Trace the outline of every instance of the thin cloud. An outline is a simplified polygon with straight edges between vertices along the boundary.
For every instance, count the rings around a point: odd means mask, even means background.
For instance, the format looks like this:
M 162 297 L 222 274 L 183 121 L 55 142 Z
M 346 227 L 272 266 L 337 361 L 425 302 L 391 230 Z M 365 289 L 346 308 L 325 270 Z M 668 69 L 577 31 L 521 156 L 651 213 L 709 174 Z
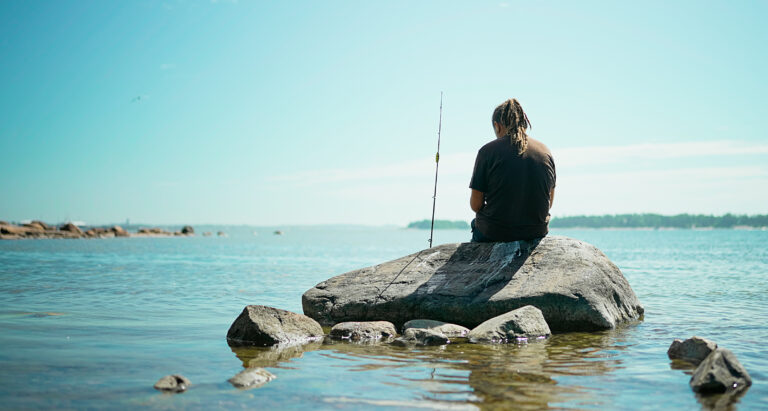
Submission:
M 600 165 L 620 163 L 637 160 L 659 160 L 713 156 L 752 155 L 768 154 L 768 144 L 757 144 L 723 140 L 725 141 L 691 142 L 647 144 L 640 144 L 621 146 L 601 146 L 572 148 L 552 149 L 557 166 Z
M 761 155 L 768 154 L 768 144 L 758 144 L 735 141 L 713 141 L 711 142 L 694 142 L 626 145 L 622 146 L 601 146 L 553 149 L 553 155 L 559 172 L 565 169 L 575 172 L 578 166 L 600 167 L 631 162 L 636 163 L 677 159 L 714 156 Z M 320 169 L 267 177 L 268 182 L 277 182 L 296 183 L 300 185 L 360 181 L 370 181 L 391 179 L 418 178 L 434 175 L 434 157 L 426 156 L 420 159 L 397 163 L 354 168 Z M 473 169 L 476 152 L 444 154 L 440 161 L 440 178 L 463 178 L 468 182 Z M 652 172 L 665 173 L 669 170 L 655 168 L 651 170 L 635 172 L 646 174 Z M 700 169 L 689 169 L 694 173 L 700 172 Z

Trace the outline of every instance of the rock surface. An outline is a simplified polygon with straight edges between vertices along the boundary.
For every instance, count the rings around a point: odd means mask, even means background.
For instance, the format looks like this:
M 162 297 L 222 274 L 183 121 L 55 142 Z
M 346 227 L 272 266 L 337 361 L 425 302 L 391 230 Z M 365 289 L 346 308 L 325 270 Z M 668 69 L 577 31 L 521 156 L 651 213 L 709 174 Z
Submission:
M 347 339 L 355 341 L 360 340 L 374 340 L 394 338 L 397 334 L 395 327 L 392 323 L 385 321 L 370 321 L 368 322 L 346 322 L 337 324 L 333 326 L 330 332 L 330 337 L 336 339 Z
M 113 232 L 115 237 L 129 237 L 130 235 L 127 231 L 120 226 L 119 225 L 115 225 L 110 228 L 110 231 Z
M 514 342 L 519 339 L 523 339 L 549 336 L 551 332 L 541 312 L 538 308 L 531 306 L 526 306 L 490 319 L 484 322 L 471 330 L 468 336 L 470 342 L 477 343 L 501 343 Z
M 182 234 L 187 235 L 192 235 L 194 234 L 194 230 L 192 226 L 187 225 L 183 227 L 182 226 L 181 232 Z
M 285 343 L 301 343 L 321 339 L 324 335 L 322 328 L 316 321 L 306 316 L 288 311 L 260 305 L 247 305 L 228 330 L 227 339 L 230 344 L 269 346 Z
M 449 338 L 466 337 L 470 331 L 468 328 L 455 324 L 432 320 L 424 319 L 418 319 L 406 322 L 403 327 L 404 331 L 413 328 L 431 330 L 442 334 Z
M 186 377 L 176 374 L 164 376 L 154 384 L 154 388 L 158 390 L 166 392 L 179 393 L 184 392 L 191 384 L 189 380 Z
M 719 393 L 740 391 L 750 386 L 752 382 L 751 378 L 745 369 L 730 350 L 723 348 L 717 348 L 697 367 L 692 376 L 690 382 L 691 388 L 696 392 L 704 394 L 707 393 Z
M 65 224 L 59 228 L 61 231 L 65 231 L 81 235 L 83 234 L 82 230 L 77 226 L 74 224 L 70 222 Z
M 717 344 L 714 342 L 700 337 L 694 336 L 683 341 L 678 339 L 675 339 L 668 349 L 667 353 L 669 358 L 675 360 L 675 359 L 689 362 L 695 365 L 699 365 L 711 353 L 717 348 Z
M 246 389 L 259 387 L 276 378 L 275 375 L 262 368 L 250 368 L 240 372 L 228 380 L 235 388 Z
M 450 344 L 450 340 L 446 335 L 438 331 L 432 329 L 418 328 L 409 328 L 404 331 L 402 336 L 394 341 L 393 344 L 402 346 L 411 345 L 424 345 L 429 346 Z
M 413 318 L 427 318 L 474 327 L 488 319 L 527 305 L 533 305 L 541 310 L 552 331 L 597 330 L 614 328 L 618 323 L 639 318 L 643 308 L 619 268 L 594 246 L 571 238 L 554 236 L 536 242 L 480 243 L 461 243 L 440 245 L 396 260 L 342 274 L 320 283 L 302 296 L 303 312 L 326 326 L 345 321 L 387 320 L 399 327 Z

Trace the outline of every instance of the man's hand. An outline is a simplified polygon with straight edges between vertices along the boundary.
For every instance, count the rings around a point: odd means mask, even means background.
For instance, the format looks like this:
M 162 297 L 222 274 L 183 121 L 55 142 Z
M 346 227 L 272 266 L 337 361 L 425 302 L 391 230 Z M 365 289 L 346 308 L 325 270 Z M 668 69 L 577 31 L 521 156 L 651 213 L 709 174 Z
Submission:
M 470 206 L 473 211 L 477 212 L 483 207 L 484 203 L 484 193 L 474 189 L 471 189 Z

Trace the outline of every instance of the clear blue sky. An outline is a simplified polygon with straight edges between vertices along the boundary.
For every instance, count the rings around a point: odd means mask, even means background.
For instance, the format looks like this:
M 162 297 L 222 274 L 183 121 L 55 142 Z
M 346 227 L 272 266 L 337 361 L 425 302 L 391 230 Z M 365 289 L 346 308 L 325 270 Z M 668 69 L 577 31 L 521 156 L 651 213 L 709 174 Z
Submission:
M 599 2 L 297 1 L 131 1 L 6 1 L 0 3 L 0 219 L 82 220 L 91 223 L 131 221 L 150 223 L 316 224 L 327 223 L 401 224 L 430 216 L 440 90 L 445 92 L 441 170 L 436 217 L 470 220 L 468 184 L 476 150 L 493 137 L 489 118 L 494 107 L 508 97 L 518 97 L 534 125 L 531 135 L 551 147 L 559 173 L 553 216 L 633 212 L 768 213 L 768 77 L 768 1 L 715 2 Z

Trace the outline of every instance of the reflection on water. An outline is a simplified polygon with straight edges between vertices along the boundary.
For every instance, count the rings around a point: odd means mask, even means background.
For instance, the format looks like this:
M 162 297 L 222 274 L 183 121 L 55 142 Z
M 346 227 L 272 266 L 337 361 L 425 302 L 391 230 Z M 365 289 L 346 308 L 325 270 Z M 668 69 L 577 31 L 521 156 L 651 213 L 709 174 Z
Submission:
M 602 399 L 594 396 L 595 392 L 573 384 L 559 384 L 558 379 L 565 376 L 591 376 L 607 374 L 622 368 L 621 352 L 633 347 L 624 343 L 624 335 L 631 326 L 595 333 L 573 333 L 554 335 L 548 339 L 521 344 L 490 345 L 470 344 L 463 338 L 445 346 L 409 348 L 384 343 L 364 344 L 326 339 L 322 342 L 284 347 L 229 347 L 245 367 L 269 367 L 293 369 L 302 368 L 301 359 L 305 354 L 314 351 L 335 367 L 350 372 L 384 371 L 394 378 L 386 383 L 394 387 L 417 387 L 422 393 L 419 403 L 382 401 L 344 396 L 325 398 L 326 402 L 352 403 L 388 406 L 434 406 L 438 408 L 477 407 L 484 409 L 540 409 L 567 402 L 586 402 L 599 407 Z

